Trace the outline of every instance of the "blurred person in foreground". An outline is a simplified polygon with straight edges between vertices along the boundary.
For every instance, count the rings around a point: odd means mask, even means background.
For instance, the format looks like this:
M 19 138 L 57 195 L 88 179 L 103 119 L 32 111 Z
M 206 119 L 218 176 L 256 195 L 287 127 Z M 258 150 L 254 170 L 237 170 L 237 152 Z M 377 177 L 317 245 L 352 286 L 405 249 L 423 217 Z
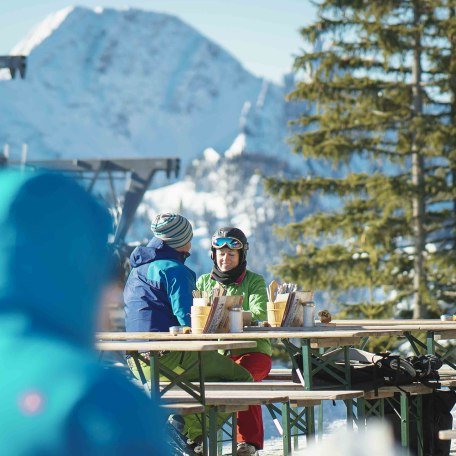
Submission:
M 99 363 L 93 345 L 97 314 L 97 303 L 108 281 L 110 268 L 107 239 L 111 223 L 107 212 L 84 190 L 72 180 L 53 173 L 22 173 L 3 170 L 0 174 L 0 387 L 2 394 L 0 410 L 0 454 L 21 455 L 41 454 L 52 455 L 85 455 L 170 454 L 164 446 L 162 430 L 165 420 L 144 394 L 116 372 L 104 369 Z

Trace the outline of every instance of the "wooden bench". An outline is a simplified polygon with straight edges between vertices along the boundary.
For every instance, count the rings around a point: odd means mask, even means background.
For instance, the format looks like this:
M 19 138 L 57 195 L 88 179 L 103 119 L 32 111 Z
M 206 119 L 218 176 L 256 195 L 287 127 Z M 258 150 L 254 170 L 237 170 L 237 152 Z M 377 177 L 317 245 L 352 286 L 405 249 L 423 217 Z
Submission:
M 280 381 L 291 381 L 292 379 L 292 371 L 291 369 L 283 368 L 273 368 L 269 373 L 265 380 Z
M 187 402 L 174 402 L 173 400 L 169 401 L 163 398 L 160 402 L 160 408 L 166 411 L 169 415 L 174 414 L 178 415 L 199 414 L 206 414 L 206 407 L 199 403 L 193 398 Z M 237 445 L 236 438 L 236 414 L 241 411 L 245 411 L 248 409 L 248 405 L 220 405 L 216 407 L 217 412 L 224 413 L 231 415 L 232 420 L 232 424 L 230 427 L 232 433 L 225 431 L 231 441 L 232 449 L 232 453 L 235 454 Z M 220 439 L 215 443 L 222 445 L 223 441 L 223 434 L 222 429 L 219 429 L 220 433 Z M 218 435 L 216 431 L 214 435 Z
M 288 396 L 283 392 L 279 392 L 245 391 L 241 390 L 231 391 L 228 397 L 226 390 L 216 390 L 206 389 L 205 396 L 205 402 L 206 406 L 216 406 L 218 407 L 234 405 L 262 405 L 276 402 L 288 402 Z M 184 391 L 179 389 L 173 388 L 164 394 L 162 397 L 167 403 L 178 402 L 185 403 L 194 401 L 193 397 Z
M 265 405 L 268 409 L 280 434 L 283 436 L 284 454 L 289 454 L 291 450 L 292 429 L 294 428 L 312 438 L 315 432 L 313 407 L 319 405 L 325 400 L 339 400 L 350 401 L 364 396 L 364 392 L 360 390 L 346 390 L 308 391 L 303 389 L 302 385 L 291 382 L 205 382 L 205 389 L 206 405 L 211 406 L 217 406 L 231 404 Z M 181 401 L 185 397 L 188 401 L 190 396 L 181 390 L 172 387 L 163 397 L 171 401 Z M 299 407 L 306 409 L 302 412 L 294 410 Z M 275 404 L 281 404 L 278 408 Z M 306 414 L 303 420 L 302 414 Z
M 218 434 L 217 417 L 218 413 L 227 413 L 232 415 L 232 428 L 231 437 L 233 454 L 236 454 L 236 412 L 247 409 L 251 405 L 264 405 L 276 403 L 288 403 L 288 397 L 281 392 L 267 392 L 241 391 L 235 390 L 230 392 L 229 397 L 226 390 L 214 390 L 206 389 L 205 394 L 205 403 L 204 412 L 209 420 L 209 454 L 216 454 L 217 448 L 217 432 Z M 170 406 L 175 403 L 181 405 L 189 403 L 194 404 L 195 400 L 191 395 L 180 389 L 176 388 L 172 388 L 163 395 L 161 400 Z

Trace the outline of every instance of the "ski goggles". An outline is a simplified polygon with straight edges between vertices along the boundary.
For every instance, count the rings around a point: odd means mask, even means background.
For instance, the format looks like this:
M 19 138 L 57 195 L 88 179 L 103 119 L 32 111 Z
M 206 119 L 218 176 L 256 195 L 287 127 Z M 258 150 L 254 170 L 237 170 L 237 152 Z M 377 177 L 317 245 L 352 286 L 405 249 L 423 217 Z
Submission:
M 235 238 L 231 237 L 219 237 L 217 238 L 213 238 L 212 241 L 212 247 L 216 249 L 220 249 L 226 247 L 230 249 L 237 250 L 243 249 L 244 248 L 244 244 L 242 242 Z

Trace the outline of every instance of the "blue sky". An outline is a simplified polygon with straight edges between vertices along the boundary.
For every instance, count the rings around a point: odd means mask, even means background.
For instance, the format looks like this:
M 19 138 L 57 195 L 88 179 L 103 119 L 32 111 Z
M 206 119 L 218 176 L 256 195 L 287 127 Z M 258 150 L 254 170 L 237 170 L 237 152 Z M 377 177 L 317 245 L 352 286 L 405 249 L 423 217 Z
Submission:
M 290 70 L 294 55 L 298 53 L 302 43 L 298 32 L 299 28 L 310 23 L 315 17 L 315 11 L 308 0 L 129 0 L 81 0 L 76 4 L 91 7 L 100 6 L 120 8 L 130 6 L 144 9 L 164 12 L 176 15 L 228 50 L 240 60 L 246 68 L 255 74 L 279 82 L 282 74 Z M 43 19 L 50 13 L 72 4 L 59 0 L 0 0 L 0 54 L 7 54 L 12 48 L 32 27 Z

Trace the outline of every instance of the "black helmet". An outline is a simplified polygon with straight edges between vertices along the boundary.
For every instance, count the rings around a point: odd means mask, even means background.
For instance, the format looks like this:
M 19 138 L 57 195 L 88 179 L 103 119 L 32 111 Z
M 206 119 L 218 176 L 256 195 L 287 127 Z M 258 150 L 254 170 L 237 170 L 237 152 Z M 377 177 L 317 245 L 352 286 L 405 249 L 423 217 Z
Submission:
M 234 227 L 224 227 L 219 229 L 213 234 L 211 242 L 211 257 L 215 264 L 215 249 L 214 244 L 217 239 L 224 238 L 232 238 L 239 241 L 243 245 L 238 248 L 234 248 L 237 250 L 240 250 L 240 264 L 246 259 L 247 250 L 249 249 L 249 245 L 246 237 L 242 230 Z M 228 244 L 227 248 L 231 248 Z

